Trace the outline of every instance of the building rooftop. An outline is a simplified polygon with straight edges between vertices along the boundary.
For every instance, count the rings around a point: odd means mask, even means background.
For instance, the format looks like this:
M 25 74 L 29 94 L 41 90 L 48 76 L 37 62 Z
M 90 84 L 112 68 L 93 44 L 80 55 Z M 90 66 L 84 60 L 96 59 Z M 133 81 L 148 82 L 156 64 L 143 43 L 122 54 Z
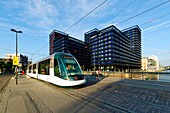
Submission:
M 54 30 L 48 35 L 51 36 L 54 32 L 59 33 L 63 35 L 67 35 L 68 37 L 68 34 L 64 32 L 58 30 Z
M 120 31 L 124 32 L 135 28 L 137 28 L 140 32 L 141 30 L 138 25 L 134 25 L 134 26 L 129 27 Z
M 93 29 L 85 33 L 85 35 L 88 34 L 95 32 L 99 32 L 100 31 L 96 28 Z

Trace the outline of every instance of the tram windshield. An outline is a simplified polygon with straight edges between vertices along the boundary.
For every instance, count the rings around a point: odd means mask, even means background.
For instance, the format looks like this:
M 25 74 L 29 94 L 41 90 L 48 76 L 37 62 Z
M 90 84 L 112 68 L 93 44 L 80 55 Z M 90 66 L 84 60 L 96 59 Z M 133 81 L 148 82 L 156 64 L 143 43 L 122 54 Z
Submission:
M 67 73 L 69 74 L 67 75 L 73 75 L 82 74 L 82 71 L 79 65 L 75 59 L 73 57 L 69 56 L 63 56 L 63 61 L 65 65 Z

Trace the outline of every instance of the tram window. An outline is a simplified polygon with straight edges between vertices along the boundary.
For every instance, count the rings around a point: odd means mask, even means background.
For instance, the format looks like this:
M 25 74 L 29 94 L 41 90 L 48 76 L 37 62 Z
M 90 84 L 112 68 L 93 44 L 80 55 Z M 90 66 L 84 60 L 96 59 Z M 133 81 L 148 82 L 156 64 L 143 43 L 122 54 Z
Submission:
M 59 66 L 58 63 L 58 59 L 55 59 L 54 64 L 54 75 L 56 76 L 60 76 Z
M 49 72 L 50 68 L 49 70 L 50 66 L 50 59 L 47 60 L 39 62 L 38 73 L 41 74 L 45 75 L 49 75 Z
M 36 72 L 36 64 L 34 64 L 33 67 L 33 74 L 37 73 Z
M 31 73 L 31 67 L 33 66 L 29 66 L 29 73 Z
M 75 60 L 70 58 L 71 59 L 64 59 L 64 61 L 68 75 L 74 75 L 76 73 L 77 74 L 81 74 L 82 73 L 80 68 L 76 61 Z
M 59 64 L 61 75 L 59 75 L 63 77 L 66 76 L 66 74 L 62 63 L 61 59 L 57 60 L 59 61 Z

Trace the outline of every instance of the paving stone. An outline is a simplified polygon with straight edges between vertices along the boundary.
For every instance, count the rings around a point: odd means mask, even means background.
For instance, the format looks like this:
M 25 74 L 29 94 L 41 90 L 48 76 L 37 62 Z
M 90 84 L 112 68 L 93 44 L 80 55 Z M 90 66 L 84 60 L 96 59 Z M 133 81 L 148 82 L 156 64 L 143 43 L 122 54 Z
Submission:
M 153 113 L 154 109 L 154 107 L 149 106 L 148 111 L 147 109 L 147 113 Z
M 155 108 L 153 112 L 156 113 L 160 113 L 161 108 Z
M 163 105 L 166 106 L 168 106 L 168 101 L 164 99 L 163 101 Z
M 168 111 L 164 109 L 162 109 L 161 108 L 160 113 L 168 113 Z
M 97 98 L 100 100 L 105 101 L 110 104 L 112 105 L 116 105 L 116 106 L 121 108 L 126 109 L 131 112 L 138 112 L 142 113 L 146 112 L 150 113 L 155 112 L 161 112 L 162 110 L 166 112 L 170 109 L 170 91 L 157 90 L 150 88 L 139 87 L 133 86 L 124 85 L 113 83 L 115 84 L 109 84 L 110 86 L 105 89 L 102 89 L 102 95 L 99 95 L 95 98 Z M 94 97 L 97 95 L 93 96 Z M 137 82 L 136 80 L 135 82 Z M 110 98 L 107 98 L 108 97 Z

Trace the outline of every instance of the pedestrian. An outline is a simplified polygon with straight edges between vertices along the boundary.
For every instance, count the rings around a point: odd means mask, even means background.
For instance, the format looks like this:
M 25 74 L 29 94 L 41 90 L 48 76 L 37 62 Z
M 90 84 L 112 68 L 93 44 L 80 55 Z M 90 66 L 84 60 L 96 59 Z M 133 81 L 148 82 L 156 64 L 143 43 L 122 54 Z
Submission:
M 100 80 L 100 74 L 101 74 L 99 69 L 98 71 L 97 69 L 96 74 L 96 79 Z
M 24 75 L 24 70 L 22 70 L 22 75 Z

